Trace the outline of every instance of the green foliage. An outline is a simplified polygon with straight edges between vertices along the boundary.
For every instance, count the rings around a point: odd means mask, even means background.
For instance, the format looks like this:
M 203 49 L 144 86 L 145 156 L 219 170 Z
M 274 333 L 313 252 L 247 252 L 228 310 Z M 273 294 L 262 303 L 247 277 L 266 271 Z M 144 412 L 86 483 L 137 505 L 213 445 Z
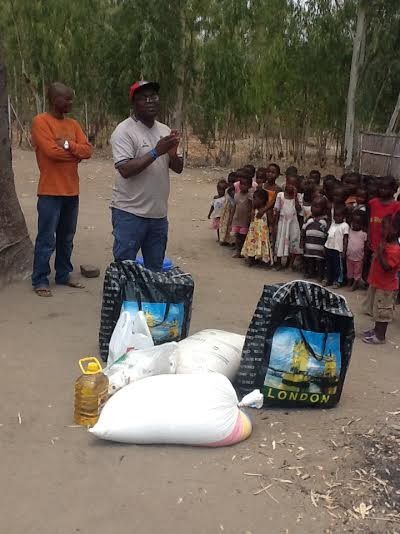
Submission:
M 11 98 L 26 121 L 44 105 L 44 87 L 57 79 L 73 87 L 77 94 L 76 113 L 82 119 L 86 104 L 90 122 L 98 129 L 127 115 L 129 111 L 128 92 L 133 81 L 141 78 L 158 80 L 162 87 L 162 118 L 169 120 L 176 104 L 179 88 L 183 86 L 183 110 L 186 122 L 208 143 L 236 138 L 250 131 L 257 136 L 282 134 L 291 140 L 309 136 L 341 138 L 343 134 L 357 0 L 202 0 L 51 0 L 4 0 L 0 16 L 0 30 L 4 36 L 9 72 Z M 385 129 L 397 98 L 400 82 L 400 6 L 398 0 L 373 0 L 368 3 L 368 27 L 365 55 L 357 101 L 357 114 L 360 128 Z

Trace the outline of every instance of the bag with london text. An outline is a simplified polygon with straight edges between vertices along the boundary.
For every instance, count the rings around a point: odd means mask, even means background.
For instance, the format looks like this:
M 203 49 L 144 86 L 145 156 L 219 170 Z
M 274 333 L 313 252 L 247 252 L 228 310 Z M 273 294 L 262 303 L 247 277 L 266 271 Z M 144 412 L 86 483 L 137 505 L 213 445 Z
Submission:
M 244 394 L 256 388 L 262 389 L 265 404 L 308 405 L 323 407 L 331 407 L 339 402 L 347 370 L 350 360 L 354 338 L 354 329 L 353 316 L 344 298 L 316 284 L 303 281 L 295 281 L 288 284 L 265 286 L 247 333 L 240 367 L 237 377 L 237 385 Z
M 143 311 L 155 345 L 173 341 L 179 341 L 187 337 L 190 325 L 194 285 L 192 277 L 178 268 L 174 268 L 167 272 L 153 272 L 130 260 L 111 263 L 105 274 L 99 338 L 100 352 L 102 358 L 105 362 L 108 356 L 110 339 L 121 312 L 126 311 L 135 316 L 138 311 Z

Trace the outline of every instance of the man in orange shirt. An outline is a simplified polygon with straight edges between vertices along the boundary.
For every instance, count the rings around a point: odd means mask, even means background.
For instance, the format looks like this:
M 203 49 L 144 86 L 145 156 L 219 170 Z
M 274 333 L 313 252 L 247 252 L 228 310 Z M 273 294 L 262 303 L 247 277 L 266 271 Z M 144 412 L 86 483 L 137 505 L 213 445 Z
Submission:
M 44 297 L 52 297 L 48 277 L 51 271 L 49 263 L 51 255 L 56 251 L 55 264 L 55 283 L 80 288 L 84 287 L 70 278 L 70 274 L 73 270 L 71 258 L 79 208 L 79 187 L 78 164 L 81 160 L 91 158 L 92 148 L 76 120 L 64 116 L 71 111 L 74 93 L 71 89 L 60 83 L 53 83 L 48 89 L 49 111 L 38 115 L 34 118 L 32 126 L 32 138 L 35 146 L 37 162 L 40 172 L 37 207 L 38 213 L 38 233 L 35 246 L 32 280 L 33 287 L 37 295 Z

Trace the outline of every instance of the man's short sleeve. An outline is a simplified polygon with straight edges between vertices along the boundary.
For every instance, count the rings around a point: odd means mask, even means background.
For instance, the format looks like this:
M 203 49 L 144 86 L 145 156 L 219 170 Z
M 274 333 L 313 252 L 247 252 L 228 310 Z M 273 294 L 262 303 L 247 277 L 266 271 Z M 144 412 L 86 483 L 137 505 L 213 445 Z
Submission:
M 123 123 L 113 132 L 111 138 L 111 142 L 114 165 L 117 167 L 123 164 L 136 157 L 137 151 L 137 145 L 134 134 L 130 133 Z

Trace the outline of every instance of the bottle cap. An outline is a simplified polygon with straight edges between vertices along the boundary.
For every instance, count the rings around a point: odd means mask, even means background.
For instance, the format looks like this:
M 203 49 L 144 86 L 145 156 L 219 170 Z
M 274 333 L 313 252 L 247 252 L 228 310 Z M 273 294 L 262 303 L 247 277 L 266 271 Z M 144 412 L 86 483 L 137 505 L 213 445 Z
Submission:
M 91 373 L 95 373 L 99 372 L 99 367 L 97 363 L 95 362 L 89 362 L 88 366 L 87 367 L 87 371 L 89 371 Z
M 97 358 L 93 357 L 87 357 L 79 360 L 79 366 L 83 374 L 96 374 L 101 372 L 102 371 L 102 367 L 100 363 Z M 87 364 L 85 370 L 84 364 Z

